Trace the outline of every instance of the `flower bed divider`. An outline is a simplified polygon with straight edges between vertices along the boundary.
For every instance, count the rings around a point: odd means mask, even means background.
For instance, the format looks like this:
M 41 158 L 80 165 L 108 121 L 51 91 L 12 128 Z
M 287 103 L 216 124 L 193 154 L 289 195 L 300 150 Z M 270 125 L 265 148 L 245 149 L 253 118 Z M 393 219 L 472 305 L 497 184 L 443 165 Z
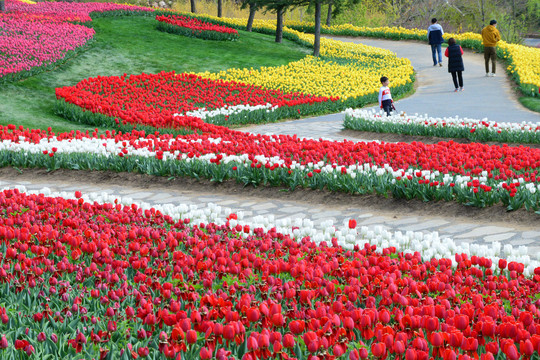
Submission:
M 238 33 L 236 29 L 204 22 L 198 19 L 172 15 L 166 16 L 160 15 L 156 15 L 157 24 L 156 25 L 156 29 L 161 31 L 184 36 L 198 38 L 206 40 L 230 41 L 234 41 L 238 40 Z

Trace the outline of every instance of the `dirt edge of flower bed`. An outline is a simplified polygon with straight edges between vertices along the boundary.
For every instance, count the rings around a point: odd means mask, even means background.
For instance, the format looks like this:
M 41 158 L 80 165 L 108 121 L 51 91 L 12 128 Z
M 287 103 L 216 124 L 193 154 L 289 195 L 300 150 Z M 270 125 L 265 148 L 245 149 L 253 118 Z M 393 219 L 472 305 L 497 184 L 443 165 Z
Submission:
M 106 184 L 113 186 L 121 186 L 144 190 L 150 189 L 159 192 L 197 193 L 211 193 L 217 196 L 235 195 L 239 199 L 243 198 L 247 201 L 254 198 L 269 200 L 295 201 L 302 204 L 311 205 L 323 205 L 329 210 L 362 209 L 367 210 L 374 215 L 395 218 L 419 216 L 441 217 L 450 220 L 489 225 L 510 225 L 520 230 L 537 229 L 539 224 L 540 216 L 531 211 L 521 209 L 509 213 L 503 205 L 484 208 L 469 207 L 453 202 L 423 202 L 419 200 L 410 200 L 387 198 L 377 195 L 354 195 L 307 189 L 297 189 L 291 192 L 287 189 L 262 186 L 255 188 L 251 186 L 244 186 L 232 180 L 221 183 L 215 183 L 208 180 L 202 180 L 178 177 L 172 178 L 153 176 L 137 173 L 105 171 L 59 170 L 49 172 L 45 169 L 18 169 L 7 167 L 0 169 L 0 180 L 17 181 L 35 183 L 44 182 L 44 187 L 49 183 L 65 184 L 72 188 L 77 184 L 82 186 Z

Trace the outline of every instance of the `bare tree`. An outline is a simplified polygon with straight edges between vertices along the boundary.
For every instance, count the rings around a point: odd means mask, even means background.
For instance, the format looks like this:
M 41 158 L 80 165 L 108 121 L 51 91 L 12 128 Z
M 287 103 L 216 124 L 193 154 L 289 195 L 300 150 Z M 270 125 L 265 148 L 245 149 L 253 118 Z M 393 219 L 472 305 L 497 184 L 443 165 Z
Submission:
M 190 0 L 191 10 L 192 13 L 196 13 L 196 5 L 195 0 Z
M 222 0 L 217 0 L 217 16 L 221 18 L 222 16 Z

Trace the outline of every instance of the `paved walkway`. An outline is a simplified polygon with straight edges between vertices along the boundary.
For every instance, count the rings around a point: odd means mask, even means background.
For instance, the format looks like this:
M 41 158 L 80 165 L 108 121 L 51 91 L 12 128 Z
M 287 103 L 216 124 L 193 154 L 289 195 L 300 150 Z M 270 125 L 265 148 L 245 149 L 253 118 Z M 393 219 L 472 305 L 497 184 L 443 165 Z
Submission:
M 387 49 L 395 52 L 397 56 L 410 59 L 413 66 L 417 73 L 417 90 L 413 96 L 398 101 L 395 108 L 410 114 L 418 113 L 441 117 L 465 117 L 477 119 L 481 119 L 486 117 L 490 120 L 500 122 L 540 122 L 540 114 L 527 109 L 520 104 L 513 90 L 517 85 L 506 75 L 506 68 L 500 60 L 497 64 L 497 77 L 485 77 L 485 68 L 483 54 L 475 53 L 465 48 L 463 57 L 465 69 L 463 74 L 464 80 L 464 91 L 455 93 L 451 76 L 448 72 L 446 59 L 443 52 L 443 67 L 434 67 L 431 56 L 431 49 L 429 45 L 418 42 L 381 40 L 371 39 L 357 39 L 335 38 L 344 41 L 360 42 L 364 44 Z
M 499 60 L 496 77 L 485 77 L 483 54 L 475 53 L 465 48 L 464 59 L 465 68 L 464 77 L 464 85 L 465 91 L 455 93 L 451 76 L 448 72 L 446 58 L 443 61 L 444 67 L 434 67 L 431 58 L 431 50 L 429 46 L 419 42 L 382 40 L 367 38 L 351 38 L 331 37 L 338 40 L 359 43 L 391 50 L 401 57 L 409 58 L 417 74 L 416 82 L 417 88 L 415 94 L 407 98 L 396 101 L 396 109 L 411 114 L 426 114 L 436 117 L 454 117 L 480 119 L 486 118 L 499 122 L 540 122 L 540 114 L 527 109 L 520 104 L 514 91 L 515 83 L 506 76 L 504 64 Z M 323 137 L 336 140 L 342 140 L 346 138 L 338 133 L 343 129 L 343 114 L 332 114 L 318 117 L 246 128 L 247 132 L 297 134 L 304 137 L 316 138 Z M 366 108 L 378 110 L 378 105 Z
M 366 225 L 372 229 L 378 226 L 388 230 L 404 232 L 408 231 L 437 232 L 443 237 L 451 237 L 458 241 L 482 244 L 498 241 L 504 244 L 527 245 L 531 254 L 540 253 L 540 220 L 537 226 L 519 226 L 493 222 L 490 218 L 480 222 L 474 222 L 462 217 L 458 219 L 446 217 L 410 214 L 405 211 L 379 211 L 376 207 L 366 206 L 358 207 L 345 202 L 339 205 L 315 204 L 298 200 L 292 201 L 234 195 L 209 189 L 205 191 L 186 189 L 173 190 L 154 186 L 150 189 L 119 185 L 108 185 L 80 182 L 76 184 L 44 179 L 28 181 L 5 177 L 0 179 L 0 187 L 22 185 L 34 190 L 47 187 L 54 191 L 64 191 L 105 192 L 116 196 L 127 197 L 154 205 L 167 203 L 192 205 L 202 208 L 211 203 L 230 208 L 232 212 L 244 211 L 245 219 L 260 217 L 279 219 L 301 219 L 318 224 L 331 219 L 336 226 L 351 218 L 357 219 L 360 226 Z M 430 50 L 427 45 L 410 42 L 395 42 L 368 39 L 361 41 L 367 44 L 391 49 L 401 56 L 409 57 L 418 73 L 418 91 L 412 96 L 398 102 L 398 109 L 412 113 L 419 112 L 440 116 L 452 116 L 487 117 L 492 120 L 505 121 L 540 121 L 540 116 L 521 107 L 511 94 L 510 83 L 503 75 L 493 78 L 485 78 L 483 74 L 482 55 L 466 53 L 465 62 L 467 71 L 465 77 L 465 93 L 452 93 L 451 77 L 444 68 L 431 66 Z M 343 115 L 336 114 L 321 117 L 246 128 L 247 132 L 297 134 L 303 137 L 344 139 L 339 133 L 342 128 Z M 359 41 L 349 39 L 343 41 Z

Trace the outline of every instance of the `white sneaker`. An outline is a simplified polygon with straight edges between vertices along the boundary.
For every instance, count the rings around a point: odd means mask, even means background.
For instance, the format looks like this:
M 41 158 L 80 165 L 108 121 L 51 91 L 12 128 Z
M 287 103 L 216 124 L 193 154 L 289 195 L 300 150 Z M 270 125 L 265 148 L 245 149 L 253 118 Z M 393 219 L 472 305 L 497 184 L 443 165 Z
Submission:
M 485 73 L 487 74 L 484 76 L 489 77 L 491 76 L 490 73 Z
M 495 73 L 490 73 L 492 74 L 489 76 L 494 77 L 497 75 Z

